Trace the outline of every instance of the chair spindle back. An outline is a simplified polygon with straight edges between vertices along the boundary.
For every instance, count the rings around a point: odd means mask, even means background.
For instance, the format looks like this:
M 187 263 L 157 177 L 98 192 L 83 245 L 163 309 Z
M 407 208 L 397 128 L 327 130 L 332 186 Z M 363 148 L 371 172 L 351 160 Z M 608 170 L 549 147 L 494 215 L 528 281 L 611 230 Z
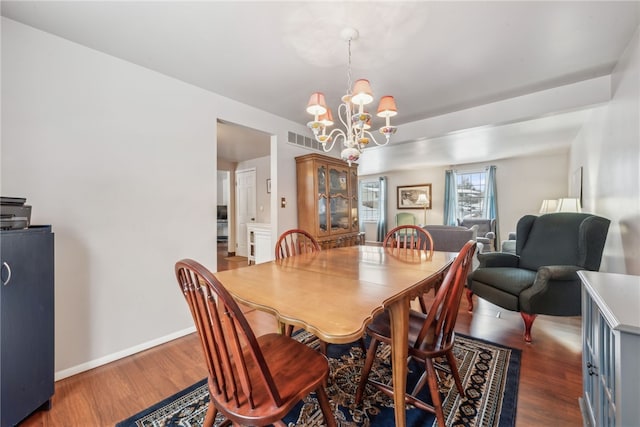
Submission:
M 179 286 L 187 302 L 200 337 L 209 374 L 209 387 L 211 392 L 216 394 L 212 399 L 227 402 L 234 401 L 237 407 L 246 402 L 253 408 L 254 404 L 252 392 L 254 382 L 263 381 L 274 405 L 281 406 L 282 401 L 251 327 L 234 299 L 210 271 L 196 261 L 185 259 L 176 263 L 175 271 Z M 258 378 L 249 378 L 247 364 L 257 365 L 261 374 Z
M 284 232 L 279 238 L 275 247 L 275 259 L 278 260 L 305 253 L 310 253 L 320 251 L 321 247 L 314 237 L 304 230 L 298 229 L 292 229 Z
M 403 249 L 408 251 L 413 249 L 427 251 L 430 259 L 435 249 L 432 237 L 428 231 L 416 225 L 401 225 L 394 228 L 387 233 L 383 241 L 383 247 L 389 247 L 399 249 L 397 250 Z

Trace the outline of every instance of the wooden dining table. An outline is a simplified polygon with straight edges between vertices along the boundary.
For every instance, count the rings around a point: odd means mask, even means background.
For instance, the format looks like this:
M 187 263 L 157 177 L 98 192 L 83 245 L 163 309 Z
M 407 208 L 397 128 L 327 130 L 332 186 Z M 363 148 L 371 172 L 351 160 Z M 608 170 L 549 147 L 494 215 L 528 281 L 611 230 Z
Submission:
M 351 343 L 361 338 L 367 326 L 375 315 L 387 309 L 390 313 L 392 338 L 391 352 L 392 364 L 392 378 L 394 390 L 406 390 L 408 343 L 408 320 L 411 300 L 428 291 L 440 282 L 457 253 L 435 252 L 430 256 L 424 251 L 409 250 L 371 246 L 352 246 L 330 249 L 236 269 L 214 273 L 235 299 L 250 307 L 273 314 L 279 322 L 296 325 L 312 333 L 325 342 L 338 344 Z M 406 419 L 404 393 L 394 393 L 395 426 L 406 426 Z

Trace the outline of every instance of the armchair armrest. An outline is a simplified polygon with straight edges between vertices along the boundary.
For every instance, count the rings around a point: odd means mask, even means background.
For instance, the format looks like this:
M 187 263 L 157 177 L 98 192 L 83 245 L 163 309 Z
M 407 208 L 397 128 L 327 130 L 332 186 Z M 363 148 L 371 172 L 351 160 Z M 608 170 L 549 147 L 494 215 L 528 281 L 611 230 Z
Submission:
M 536 280 L 537 282 L 539 280 L 538 277 L 542 280 L 573 281 L 578 278 L 576 272 L 585 268 L 581 267 L 572 265 L 555 265 L 553 266 L 543 266 L 539 268 L 537 273 Z
M 487 232 L 484 237 L 491 240 L 495 239 L 495 233 L 490 231 L 491 232 Z
M 550 290 L 549 283 L 553 281 L 554 286 L 563 286 L 564 281 L 567 285 L 572 284 L 579 280 L 576 272 L 585 269 L 582 267 L 571 265 L 555 265 L 553 266 L 545 266 L 539 267 L 533 284 L 528 288 L 523 290 L 520 295 L 520 299 L 523 311 L 530 313 L 539 312 L 539 306 L 538 310 L 534 310 L 534 306 L 542 303 L 542 299 L 545 293 Z
M 519 265 L 519 256 L 510 253 L 494 252 L 489 252 L 485 253 L 478 253 L 477 256 L 480 263 L 479 268 L 490 267 L 510 267 L 517 268 Z

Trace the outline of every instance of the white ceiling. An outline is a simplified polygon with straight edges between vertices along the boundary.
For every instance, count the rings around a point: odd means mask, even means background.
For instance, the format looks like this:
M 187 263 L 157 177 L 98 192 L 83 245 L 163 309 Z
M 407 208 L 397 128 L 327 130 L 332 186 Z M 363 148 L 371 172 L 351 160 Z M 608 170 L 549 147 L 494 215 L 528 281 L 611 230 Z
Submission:
M 353 78 L 369 78 L 376 97 L 392 93 L 397 99 L 399 114 L 394 124 L 406 123 L 609 74 L 639 24 L 640 2 L 581 1 L 483 2 L 334 2 L 104 1 L 1 1 L 4 16 L 300 123 L 306 123 L 310 117 L 303 111 L 311 91 L 323 90 L 330 105 L 336 106 L 347 85 L 347 46 L 339 34 L 347 25 L 359 29 L 360 39 L 352 43 Z M 559 149 L 584 116 L 572 112 L 565 120 L 535 120 L 531 123 L 513 124 L 497 131 L 521 143 L 509 142 L 510 154 L 518 155 L 518 149 L 531 150 L 529 137 L 557 141 L 555 148 L 544 144 L 544 150 Z M 426 141 L 407 141 L 394 147 L 386 147 L 367 153 L 367 161 L 376 164 L 369 172 L 395 168 L 392 158 L 404 166 L 416 163 L 415 154 Z M 437 148 L 463 143 L 458 133 L 452 139 L 445 136 L 428 141 L 438 153 L 441 164 L 457 164 L 468 161 L 455 155 L 465 150 Z M 488 142 L 484 159 L 505 157 L 504 148 L 485 127 L 483 137 Z M 402 141 L 401 131 L 395 138 Z

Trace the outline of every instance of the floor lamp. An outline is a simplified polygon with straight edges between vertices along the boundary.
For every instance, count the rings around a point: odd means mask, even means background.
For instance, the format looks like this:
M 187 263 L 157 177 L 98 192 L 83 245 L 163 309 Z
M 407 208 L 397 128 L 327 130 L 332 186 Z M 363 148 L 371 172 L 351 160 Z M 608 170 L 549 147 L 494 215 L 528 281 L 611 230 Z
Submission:
M 423 225 L 426 225 L 427 213 L 427 207 L 429 206 L 429 202 L 425 193 L 421 193 L 418 198 L 416 202 L 417 205 L 423 206 L 424 210 L 424 218 Z

